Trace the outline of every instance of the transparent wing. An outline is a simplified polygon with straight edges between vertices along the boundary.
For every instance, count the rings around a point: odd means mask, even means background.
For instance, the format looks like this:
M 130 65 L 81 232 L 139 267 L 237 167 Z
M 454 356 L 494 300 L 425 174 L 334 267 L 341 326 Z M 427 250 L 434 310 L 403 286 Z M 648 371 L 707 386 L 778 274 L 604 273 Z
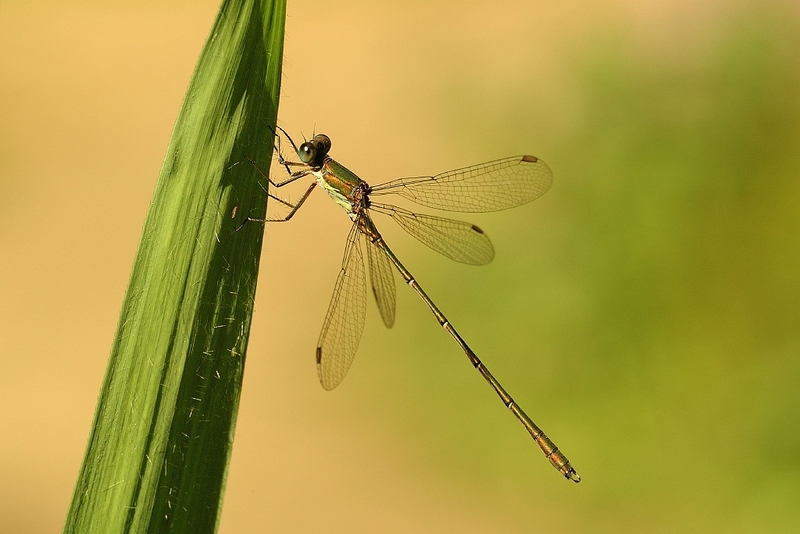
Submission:
M 533 156 L 525 156 L 511 157 L 447 172 L 434 176 L 402 178 L 372 187 L 371 195 L 397 194 L 418 204 L 437 209 L 466 212 L 489 212 L 511 208 L 534 200 L 544 194 L 552 185 L 552 172 L 544 162 Z
M 390 216 L 406 231 L 411 235 L 434 250 L 458 262 L 474 265 L 484 265 L 490 263 L 494 257 L 494 250 L 490 240 L 480 228 L 470 223 L 446 218 L 414 213 L 395 206 L 372 203 L 370 207 L 376 211 Z
M 348 236 L 341 270 L 337 279 L 333 295 L 322 328 L 316 352 L 318 375 L 324 389 L 332 390 L 342 381 L 352 363 L 363 331 L 366 312 L 366 279 L 363 258 L 359 243 L 360 239 L 359 224 L 357 220 L 353 225 Z
M 364 232 L 367 243 L 367 253 L 370 275 L 371 287 L 382 319 L 387 328 L 392 328 L 395 320 L 396 298 L 396 290 L 391 263 L 383 251 L 374 243 L 370 237 L 369 232 Z M 366 214 L 362 217 L 367 218 Z

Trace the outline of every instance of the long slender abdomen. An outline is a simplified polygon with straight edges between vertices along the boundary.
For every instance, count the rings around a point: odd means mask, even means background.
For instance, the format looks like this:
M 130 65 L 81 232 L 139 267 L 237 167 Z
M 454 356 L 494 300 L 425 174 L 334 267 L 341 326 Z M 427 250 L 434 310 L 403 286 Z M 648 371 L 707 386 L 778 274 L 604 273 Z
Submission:
M 381 236 L 373 226 L 370 230 L 374 234 L 370 237 L 381 248 L 403 277 L 405 282 L 412 288 L 429 308 L 439 323 L 453 338 L 469 359 L 472 364 L 495 391 L 505 405 L 526 429 L 550 462 L 564 477 L 577 483 L 582 480 L 568 460 L 548 436 L 539 428 L 495 378 L 488 369 L 467 344 L 444 315 L 427 295 L 410 272 L 406 269 L 389 248 Z

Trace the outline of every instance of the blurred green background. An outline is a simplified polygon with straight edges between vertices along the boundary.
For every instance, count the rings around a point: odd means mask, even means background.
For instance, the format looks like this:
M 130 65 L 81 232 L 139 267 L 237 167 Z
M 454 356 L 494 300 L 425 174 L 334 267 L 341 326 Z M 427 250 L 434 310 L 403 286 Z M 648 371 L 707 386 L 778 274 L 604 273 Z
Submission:
M 348 378 L 331 394 L 318 387 L 313 350 L 341 259 L 349 220 L 325 195 L 317 193 L 291 223 L 267 228 L 257 306 L 221 532 L 795 532 L 800 531 L 800 244 L 800 9 L 795 2 L 668 1 L 333 2 L 289 0 L 280 124 L 296 137 L 322 131 L 333 138 L 332 155 L 373 184 L 404 175 L 433 173 L 513 154 L 532 153 L 548 162 L 556 174 L 553 189 L 532 205 L 496 214 L 465 216 L 490 234 L 498 255 L 489 267 L 457 265 L 420 245 L 382 218 L 376 220 L 394 250 L 502 383 L 572 460 L 584 481 L 578 486 L 561 479 L 413 293 L 399 285 L 396 328 L 386 331 L 371 303 L 364 338 Z M 0 531 L 51 532 L 61 527 L 77 474 L 141 226 L 183 93 L 218 6 L 215 1 L 8 1 L 0 4 L 0 382 L 0 471 Z

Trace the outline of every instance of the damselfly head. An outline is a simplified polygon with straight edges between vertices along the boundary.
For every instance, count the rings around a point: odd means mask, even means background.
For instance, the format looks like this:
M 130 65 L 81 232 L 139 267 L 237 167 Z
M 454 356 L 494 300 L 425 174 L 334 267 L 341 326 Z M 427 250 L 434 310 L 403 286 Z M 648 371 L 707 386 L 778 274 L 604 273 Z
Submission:
M 298 156 L 302 163 L 314 166 L 320 166 L 331 147 L 331 140 L 326 134 L 316 134 L 312 140 L 302 143 L 298 150 Z
M 316 134 L 312 140 L 317 143 L 321 150 L 322 154 L 327 155 L 331 147 L 331 140 L 327 135 L 323 134 Z

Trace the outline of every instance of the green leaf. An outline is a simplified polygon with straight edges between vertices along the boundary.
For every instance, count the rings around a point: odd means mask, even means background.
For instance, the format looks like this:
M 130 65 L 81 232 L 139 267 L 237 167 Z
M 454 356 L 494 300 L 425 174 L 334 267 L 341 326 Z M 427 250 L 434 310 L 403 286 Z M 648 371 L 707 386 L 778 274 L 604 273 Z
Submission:
M 85 456 L 65 526 L 64 532 L 214 532 L 218 523 L 241 389 L 261 248 L 264 224 L 252 222 L 239 227 L 247 217 L 263 218 L 266 207 L 265 180 L 245 158 L 252 158 L 266 170 L 270 161 L 278 107 L 285 18 L 285 0 L 224 0 L 199 60 L 178 117 L 147 219 L 129 284 Z

